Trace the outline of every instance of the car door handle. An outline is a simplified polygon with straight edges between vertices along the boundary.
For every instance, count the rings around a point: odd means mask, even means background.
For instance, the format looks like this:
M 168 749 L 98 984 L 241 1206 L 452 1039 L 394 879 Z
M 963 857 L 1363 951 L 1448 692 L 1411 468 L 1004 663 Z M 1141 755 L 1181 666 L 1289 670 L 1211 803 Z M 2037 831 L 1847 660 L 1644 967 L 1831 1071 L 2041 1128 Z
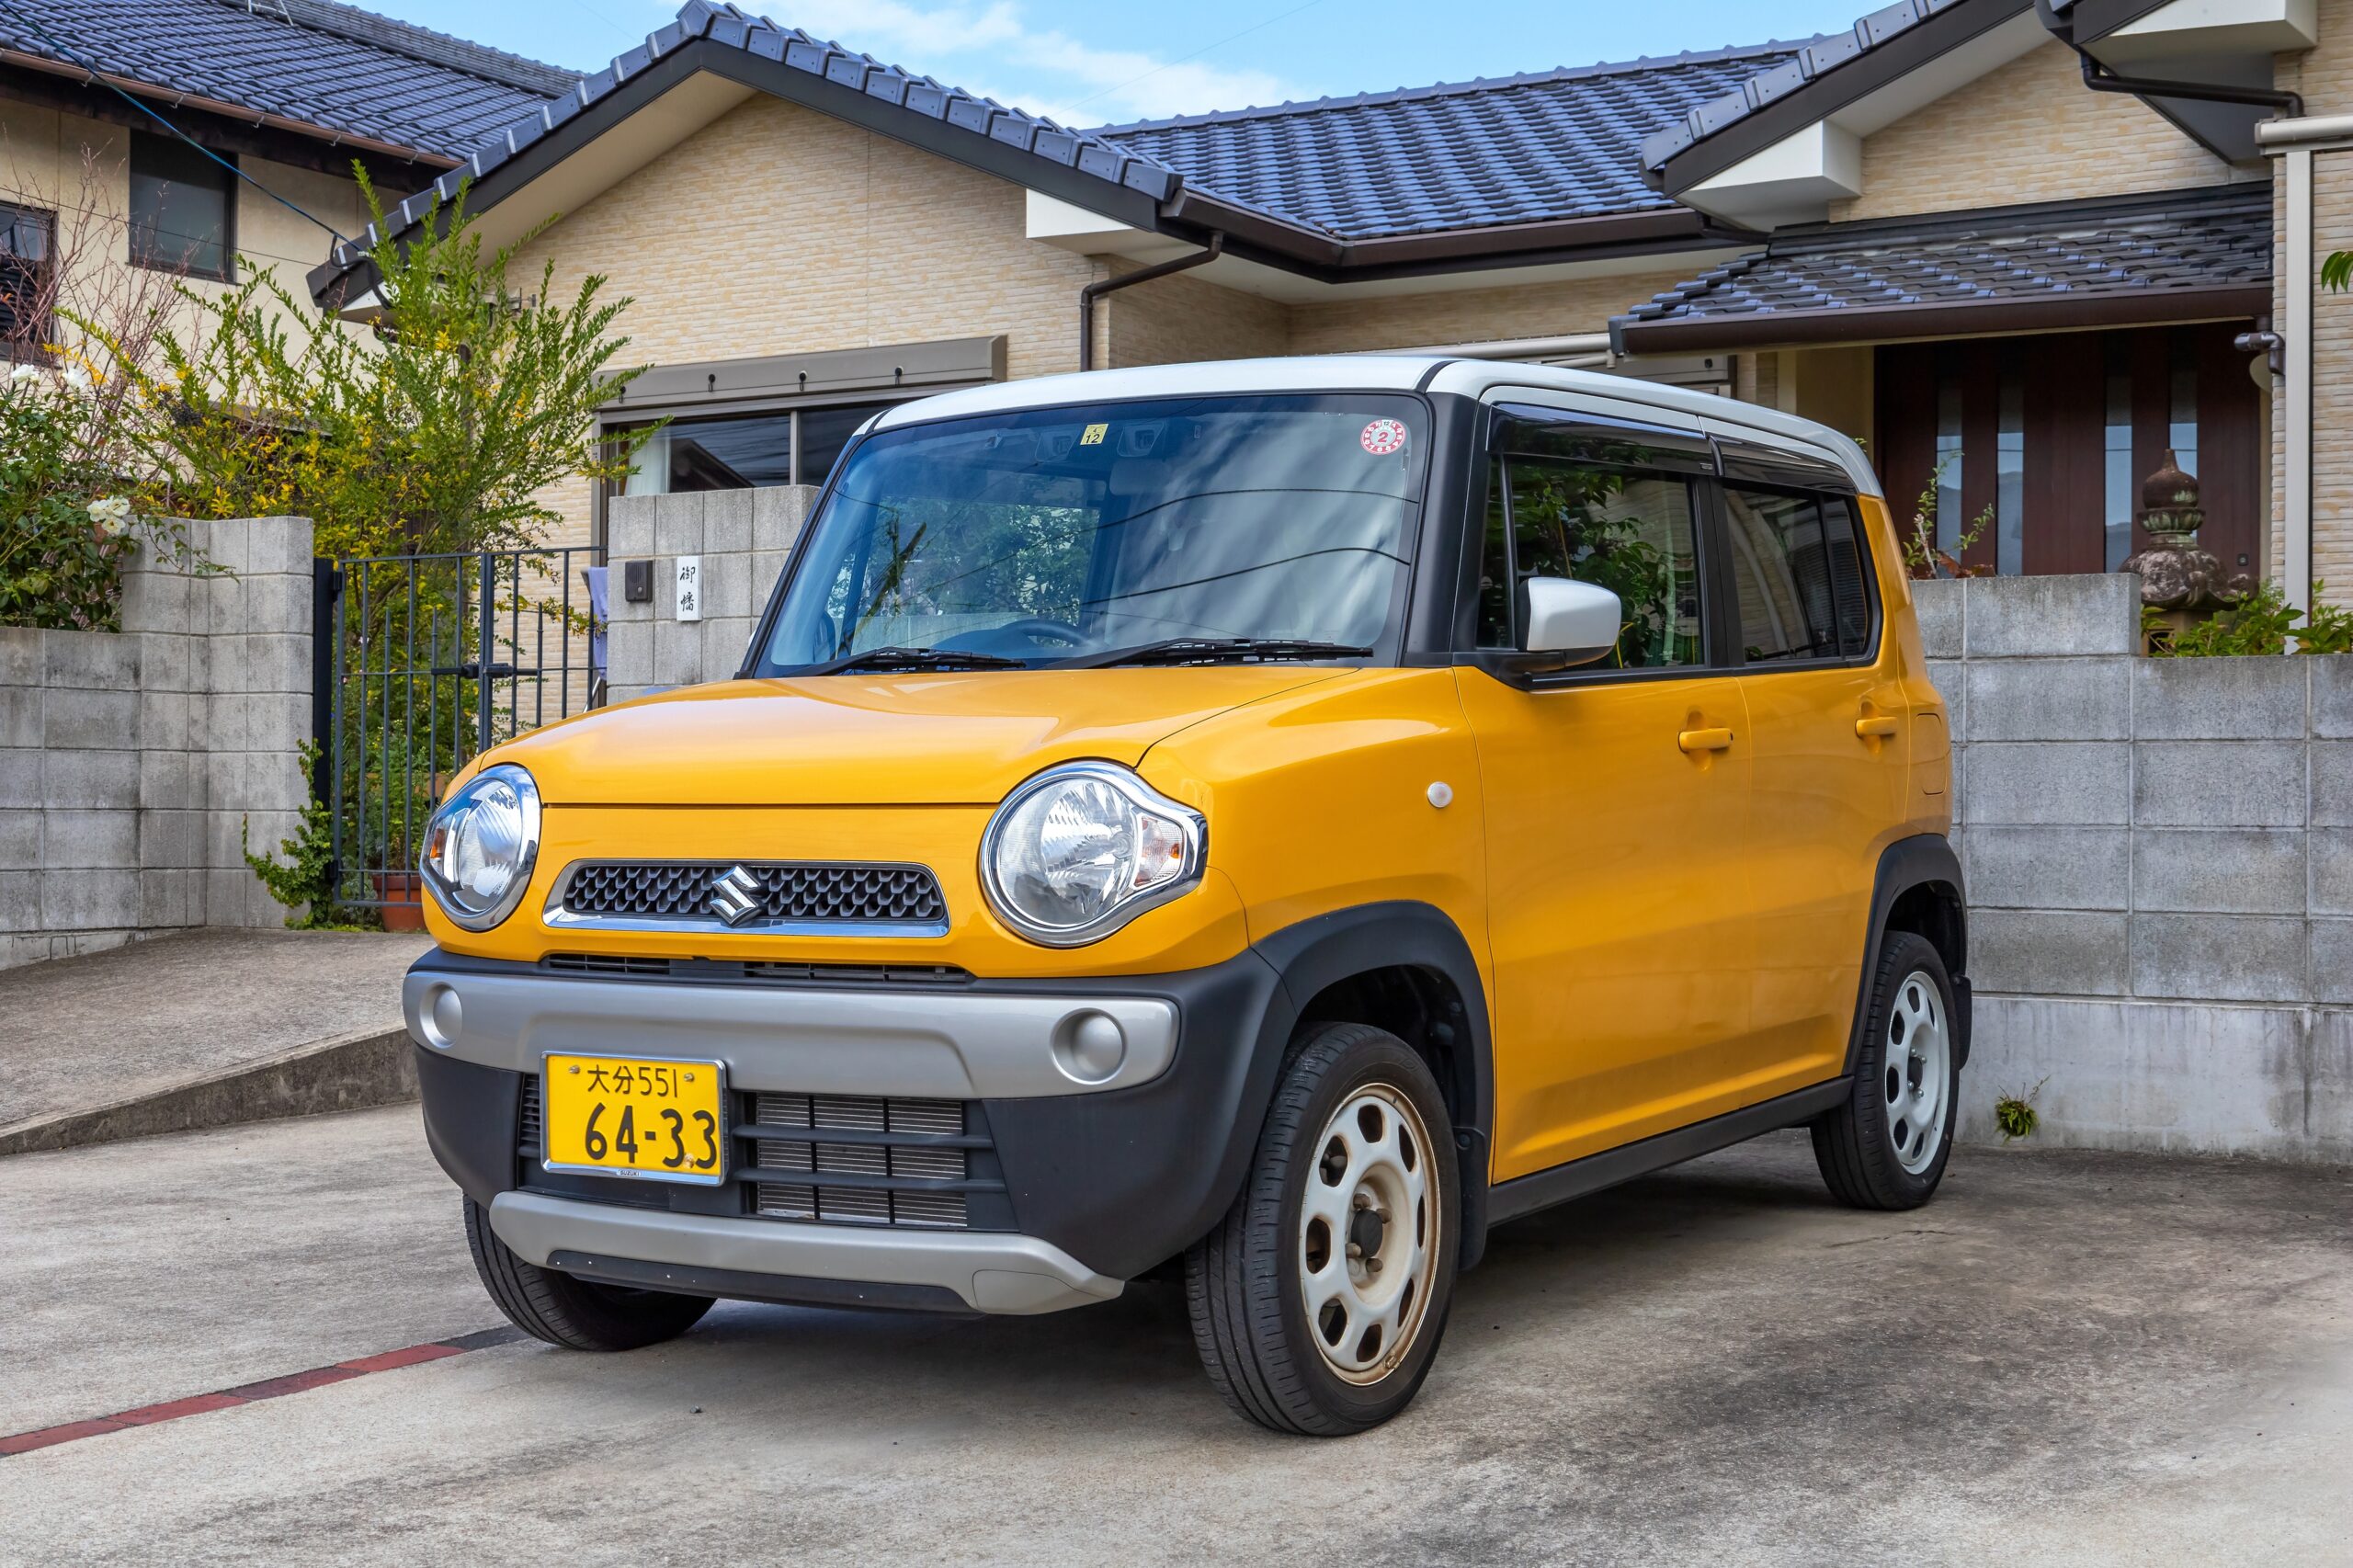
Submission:
M 1685 754 L 1722 751 L 1731 748 L 1734 739 L 1733 733 L 1729 727 L 1708 727 L 1683 731 L 1678 735 L 1678 745 Z
M 1858 719 L 1855 724 L 1855 733 L 1859 739 L 1891 738 L 1898 734 L 1901 727 L 1900 718 L 1893 715 L 1871 715 Z

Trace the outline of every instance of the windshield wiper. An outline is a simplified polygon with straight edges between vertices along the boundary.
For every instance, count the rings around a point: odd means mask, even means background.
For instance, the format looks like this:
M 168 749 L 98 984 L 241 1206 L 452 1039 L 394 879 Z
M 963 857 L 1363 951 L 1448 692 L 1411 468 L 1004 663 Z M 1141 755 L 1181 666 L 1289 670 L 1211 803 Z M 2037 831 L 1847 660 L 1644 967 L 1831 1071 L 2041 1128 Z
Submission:
M 1045 666 L 1053 669 L 1085 669 L 1126 665 L 1173 665 L 1362 657 L 1370 654 L 1370 648 L 1310 640 L 1270 638 L 1191 638 L 1170 639 L 1145 644 L 1081 655 Z
M 792 677 L 814 676 L 861 670 L 888 671 L 948 671 L 968 669 L 1025 669 L 1030 667 L 1024 660 L 973 651 L 892 645 L 842 654 L 790 673 Z

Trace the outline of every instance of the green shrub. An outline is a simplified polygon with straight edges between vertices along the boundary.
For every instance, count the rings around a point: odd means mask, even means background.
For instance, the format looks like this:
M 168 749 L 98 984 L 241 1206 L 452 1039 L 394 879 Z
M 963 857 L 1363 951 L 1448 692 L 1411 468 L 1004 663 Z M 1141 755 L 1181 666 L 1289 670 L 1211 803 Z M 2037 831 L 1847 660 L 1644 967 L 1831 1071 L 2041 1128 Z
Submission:
M 2181 632 L 2171 632 L 2161 611 L 2144 608 L 2143 625 L 2148 633 L 2152 656 L 2175 657 L 2277 655 L 2291 651 L 2308 654 L 2353 653 L 2353 611 L 2322 603 L 2325 583 L 2313 582 L 2310 617 L 2286 602 L 2282 589 L 2265 581 L 2235 605 L 2221 609 L 2205 620 Z

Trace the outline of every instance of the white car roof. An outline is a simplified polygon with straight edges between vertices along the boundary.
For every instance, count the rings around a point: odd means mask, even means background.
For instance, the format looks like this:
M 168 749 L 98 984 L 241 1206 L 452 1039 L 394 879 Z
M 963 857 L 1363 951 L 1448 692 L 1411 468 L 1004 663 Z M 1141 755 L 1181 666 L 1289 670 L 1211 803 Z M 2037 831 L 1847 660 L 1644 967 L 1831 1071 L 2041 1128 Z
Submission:
M 1405 355 L 1344 355 L 1229 360 L 1131 368 L 1026 379 L 942 393 L 894 405 L 875 417 L 870 428 L 890 429 L 931 420 L 1094 402 L 1199 395 L 1344 391 L 1427 391 L 1482 398 L 1526 388 L 1607 417 L 1645 416 L 1802 451 L 1844 469 L 1863 494 L 1881 495 L 1881 488 L 1860 448 L 1847 436 L 1815 422 L 1725 397 L 1613 375 L 1511 361 Z

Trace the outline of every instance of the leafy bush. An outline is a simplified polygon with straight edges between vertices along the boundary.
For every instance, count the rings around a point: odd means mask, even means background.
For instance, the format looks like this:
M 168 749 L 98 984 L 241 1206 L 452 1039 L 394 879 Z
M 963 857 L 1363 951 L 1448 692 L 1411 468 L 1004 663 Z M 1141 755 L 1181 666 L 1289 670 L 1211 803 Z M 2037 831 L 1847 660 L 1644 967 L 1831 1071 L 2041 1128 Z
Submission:
M 0 625 L 108 631 L 117 627 L 119 571 L 142 539 L 165 556 L 185 555 L 188 543 L 181 525 L 140 514 L 106 460 L 101 432 L 106 412 L 88 373 L 76 366 L 62 374 L 20 363 L 0 380 Z
M 429 206 L 415 240 L 404 247 L 385 241 L 372 252 L 381 308 L 364 330 L 327 318 L 262 270 L 225 294 L 180 288 L 180 315 L 195 327 L 164 326 L 142 357 L 119 351 L 109 368 L 134 379 L 148 410 L 135 439 L 174 509 L 192 517 L 309 516 L 320 556 L 426 554 L 531 546 L 563 517 L 549 503 L 553 486 L 565 480 L 621 481 L 651 428 L 594 443 L 597 412 L 640 371 L 612 365 L 630 339 L 608 333 L 630 300 L 603 300 L 604 278 L 585 278 L 567 301 L 555 300 L 551 262 L 527 296 L 509 282 L 517 250 L 539 233 L 486 255 L 460 192 L 452 203 Z M 359 179 L 381 231 L 390 227 L 362 170 Z M 111 335 L 79 323 L 111 351 Z
M 249 821 L 241 821 L 241 849 L 244 858 L 275 901 L 288 907 L 287 927 L 308 930 L 345 930 L 360 928 L 347 915 L 340 916 L 336 907 L 333 845 L 333 818 L 329 806 L 310 794 L 295 835 L 279 841 L 278 852 L 287 858 L 283 864 L 271 856 L 252 851 Z M 321 749 L 313 743 L 301 750 L 304 779 L 312 779 Z
M 2143 623 L 2153 657 L 2277 655 L 2291 651 L 2310 654 L 2353 653 L 2353 611 L 2321 603 L 2325 583 L 2313 582 L 2311 616 L 2286 602 L 2283 589 L 2265 581 L 2236 604 L 2224 608 L 2186 631 L 2173 631 L 2159 610 L 2144 609 Z

